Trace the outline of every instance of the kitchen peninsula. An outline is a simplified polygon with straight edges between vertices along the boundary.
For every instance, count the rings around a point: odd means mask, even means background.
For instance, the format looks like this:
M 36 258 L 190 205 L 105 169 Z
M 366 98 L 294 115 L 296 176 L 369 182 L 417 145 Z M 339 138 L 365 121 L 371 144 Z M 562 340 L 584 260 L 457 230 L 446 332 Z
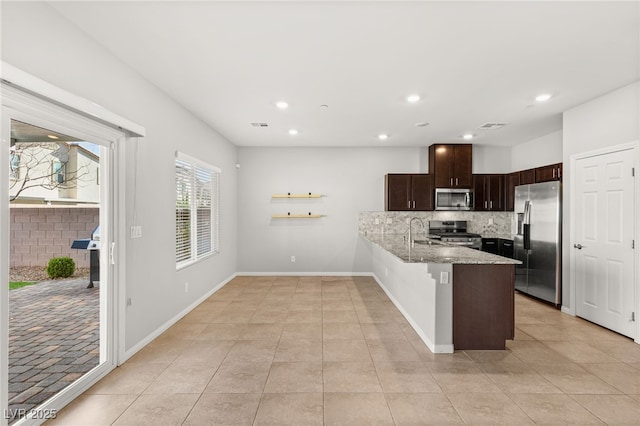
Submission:
M 407 234 L 370 233 L 361 230 L 360 235 L 370 246 L 375 278 L 432 352 L 437 353 L 450 353 L 457 349 L 505 349 L 505 340 L 514 339 L 514 280 L 515 266 L 519 261 L 459 246 L 451 246 L 423 236 L 414 238 L 410 245 Z

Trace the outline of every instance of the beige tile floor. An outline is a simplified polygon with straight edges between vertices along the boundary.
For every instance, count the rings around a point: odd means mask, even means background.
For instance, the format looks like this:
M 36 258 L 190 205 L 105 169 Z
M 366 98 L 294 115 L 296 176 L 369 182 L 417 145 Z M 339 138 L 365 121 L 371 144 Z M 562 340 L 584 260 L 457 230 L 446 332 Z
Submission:
M 583 320 L 567 316 L 549 306 L 516 294 L 516 340 L 508 342 L 507 351 L 459 351 L 453 354 L 432 354 L 374 281 L 367 277 L 238 277 L 59 413 L 53 424 L 72 425 L 288 425 L 292 425 L 541 424 L 640 424 L 640 346 L 627 339 Z

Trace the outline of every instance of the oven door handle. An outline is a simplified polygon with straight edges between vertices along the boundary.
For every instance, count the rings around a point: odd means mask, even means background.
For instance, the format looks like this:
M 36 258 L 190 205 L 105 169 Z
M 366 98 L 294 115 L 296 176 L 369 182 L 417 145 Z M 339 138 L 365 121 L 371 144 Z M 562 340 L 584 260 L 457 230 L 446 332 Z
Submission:
M 447 243 L 454 245 L 458 245 L 471 246 L 475 244 L 471 241 L 448 241 Z

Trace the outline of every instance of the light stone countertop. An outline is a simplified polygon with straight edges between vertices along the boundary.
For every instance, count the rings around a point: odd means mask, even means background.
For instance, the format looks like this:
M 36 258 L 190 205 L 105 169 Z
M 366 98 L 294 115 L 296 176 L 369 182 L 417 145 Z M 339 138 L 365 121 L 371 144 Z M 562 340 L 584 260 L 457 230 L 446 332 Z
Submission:
M 521 261 L 492 254 L 473 249 L 442 243 L 438 241 L 427 238 L 423 235 L 418 235 L 413 239 L 426 241 L 426 244 L 420 244 L 416 243 L 413 247 L 409 247 L 403 234 L 366 234 L 361 233 L 360 236 L 370 242 L 377 245 L 407 263 L 440 263 L 463 264 L 521 264 Z
M 482 234 L 481 236 L 484 238 L 496 238 L 510 240 L 514 240 L 514 235 L 510 234 Z

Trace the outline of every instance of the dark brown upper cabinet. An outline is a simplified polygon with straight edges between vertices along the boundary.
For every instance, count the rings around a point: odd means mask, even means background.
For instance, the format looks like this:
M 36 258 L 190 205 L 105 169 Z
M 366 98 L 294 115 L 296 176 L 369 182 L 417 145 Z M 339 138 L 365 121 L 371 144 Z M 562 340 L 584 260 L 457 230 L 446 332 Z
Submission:
M 435 188 L 471 188 L 473 184 L 472 179 L 472 144 L 434 144 L 429 147 L 429 174 L 434 175 L 434 182 Z
M 531 184 L 535 183 L 535 169 L 530 169 L 526 170 L 519 171 L 520 175 L 520 185 Z
M 474 209 L 477 211 L 504 211 L 505 193 L 505 174 L 474 174 L 473 177 L 474 201 Z
M 562 181 L 562 163 L 554 164 L 515 172 L 505 175 L 505 210 L 510 211 L 514 211 L 514 205 L 515 187 L 519 185 L 531 184 L 535 183 L 551 181 Z
M 562 163 L 561 163 L 535 168 L 535 182 L 560 181 L 562 180 Z
M 434 192 L 433 179 L 433 175 L 427 174 L 387 174 L 385 177 L 385 211 L 428 211 L 433 210 Z
M 520 181 L 521 172 L 513 172 L 515 173 L 505 174 L 505 211 L 514 211 L 515 193 L 515 187 L 521 184 Z

